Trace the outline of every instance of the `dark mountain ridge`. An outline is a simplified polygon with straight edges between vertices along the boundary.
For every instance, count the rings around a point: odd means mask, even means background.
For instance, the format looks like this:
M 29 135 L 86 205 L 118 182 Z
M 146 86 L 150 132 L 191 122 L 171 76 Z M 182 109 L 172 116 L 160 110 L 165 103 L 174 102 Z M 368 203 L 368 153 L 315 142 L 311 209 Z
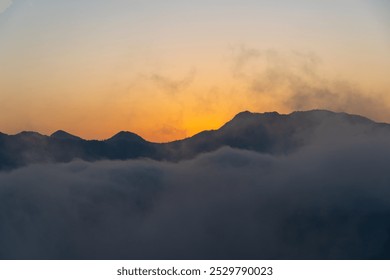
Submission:
M 77 159 L 92 161 L 108 159 L 113 160 L 122 160 L 140 158 L 148 158 L 157 160 L 178 161 L 192 158 L 200 154 L 214 151 L 225 146 L 277 155 L 291 153 L 314 141 L 331 141 L 352 135 L 367 135 L 378 132 L 390 135 L 390 124 L 377 123 L 361 116 L 322 110 L 313 110 L 311 111 L 298 111 L 286 115 L 275 112 L 260 113 L 242 112 L 238 114 L 230 121 L 217 130 L 204 131 L 188 138 L 167 143 L 152 143 L 131 132 L 123 131 L 106 140 L 86 140 L 61 130 L 47 136 L 34 132 L 24 132 L 14 135 L 7 135 L 0 132 L 0 170 L 11 169 L 34 163 L 51 162 L 67 162 Z
M 71 134 L 62 130 L 59 130 L 50 135 L 51 138 L 67 140 L 83 140 L 83 139 L 77 136 Z

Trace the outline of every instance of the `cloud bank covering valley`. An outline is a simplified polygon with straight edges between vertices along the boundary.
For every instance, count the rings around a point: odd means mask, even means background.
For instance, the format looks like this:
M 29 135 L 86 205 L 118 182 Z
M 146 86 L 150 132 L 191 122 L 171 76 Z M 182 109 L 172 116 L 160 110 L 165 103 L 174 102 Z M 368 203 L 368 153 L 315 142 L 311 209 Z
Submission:
M 273 155 L 224 147 L 214 152 L 203 154 L 193 159 L 177 163 L 159 162 L 145 159 L 122 161 L 103 161 L 91 163 L 77 160 L 69 163 L 38 164 L 0 173 L 0 259 L 232 259 L 377 259 L 390 257 L 389 219 L 390 209 L 390 143 L 388 134 L 380 132 L 357 136 L 344 130 L 344 137 L 318 137 L 298 151 L 287 155 Z

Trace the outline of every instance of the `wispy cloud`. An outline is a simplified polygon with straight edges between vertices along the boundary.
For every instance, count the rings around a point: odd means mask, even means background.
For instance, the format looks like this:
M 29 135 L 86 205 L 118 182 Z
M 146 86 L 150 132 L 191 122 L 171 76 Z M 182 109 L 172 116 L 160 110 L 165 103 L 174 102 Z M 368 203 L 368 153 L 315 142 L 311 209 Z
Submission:
M 192 83 L 195 77 L 196 72 L 194 69 L 189 72 L 187 76 L 182 79 L 178 80 L 175 80 L 163 75 L 159 74 L 154 74 L 150 76 L 150 80 L 155 86 L 163 91 L 168 94 L 172 95 L 176 95 L 177 93 L 182 91 L 188 88 Z
M 346 80 L 326 78 L 326 75 L 322 71 L 322 61 L 315 53 L 291 51 L 292 52 L 284 52 L 272 49 L 261 50 L 249 48 L 243 46 L 233 50 L 234 57 L 232 67 L 232 74 L 235 78 L 244 82 L 247 86 L 247 90 L 254 100 L 264 97 L 271 99 L 283 106 L 293 110 L 306 110 L 316 108 L 321 108 L 336 111 L 343 111 L 360 114 L 376 119 L 382 119 L 389 116 L 389 106 L 379 93 L 366 92 L 356 83 Z
M 14 1 L 12 0 L 0 0 L 0 14 L 4 12 L 11 6 Z

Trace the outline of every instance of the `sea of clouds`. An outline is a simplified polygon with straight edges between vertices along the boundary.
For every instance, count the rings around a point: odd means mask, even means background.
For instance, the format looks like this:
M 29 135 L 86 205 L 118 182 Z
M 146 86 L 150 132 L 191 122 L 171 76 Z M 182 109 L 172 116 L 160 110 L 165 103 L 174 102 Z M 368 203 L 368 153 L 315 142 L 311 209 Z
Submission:
M 212 153 L 201 155 L 194 159 L 176 163 L 160 162 L 143 159 L 138 160 L 89 162 L 77 161 L 64 164 L 38 164 L 0 173 L 0 259 L 7 259 L 297 259 L 377 259 L 390 257 L 390 146 L 389 137 L 385 135 L 367 135 L 363 137 L 340 141 L 318 141 L 291 154 L 275 156 L 249 151 L 224 148 Z

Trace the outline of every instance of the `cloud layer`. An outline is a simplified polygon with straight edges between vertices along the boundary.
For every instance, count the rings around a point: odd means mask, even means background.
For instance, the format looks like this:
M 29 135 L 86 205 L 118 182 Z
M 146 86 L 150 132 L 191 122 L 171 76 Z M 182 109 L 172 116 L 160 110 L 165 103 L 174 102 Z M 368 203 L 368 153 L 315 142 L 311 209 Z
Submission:
M 112 259 L 198 259 L 329 259 L 366 259 L 389 258 L 390 246 L 389 230 L 390 198 L 390 143 L 386 134 L 357 137 L 339 141 L 318 141 L 289 156 L 272 156 L 253 152 L 224 148 L 189 161 L 170 163 L 141 160 L 88 163 L 80 161 L 63 164 L 35 165 L 0 174 L 0 258 L 5 259 Z

